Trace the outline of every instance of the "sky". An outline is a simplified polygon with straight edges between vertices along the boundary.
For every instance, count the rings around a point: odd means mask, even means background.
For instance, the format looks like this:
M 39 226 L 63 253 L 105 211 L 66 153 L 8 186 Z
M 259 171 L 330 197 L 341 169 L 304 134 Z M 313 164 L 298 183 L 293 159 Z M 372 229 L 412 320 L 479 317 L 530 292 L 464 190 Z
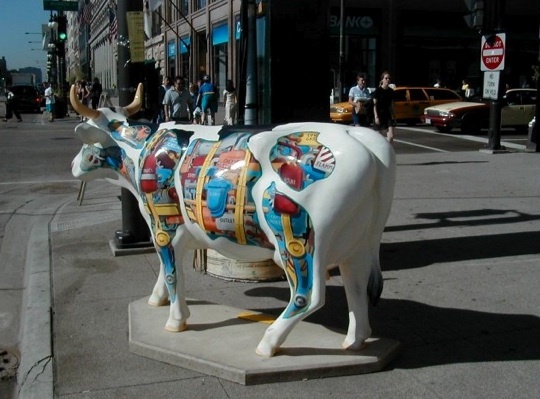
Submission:
M 8 70 L 17 69 L 27 67 L 37 67 L 42 69 L 42 73 L 45 73 L 47 52 L 41 50 L 41 25 L 49 23 L 50 11 L 43 10 L 43 0 L 0 0 L 0 58 L 5 57 Z M 40 34 L 25 34 L 25 32 L 34 33 Z M 30 42 L 40 42 L 38 43 L 27 43 Z

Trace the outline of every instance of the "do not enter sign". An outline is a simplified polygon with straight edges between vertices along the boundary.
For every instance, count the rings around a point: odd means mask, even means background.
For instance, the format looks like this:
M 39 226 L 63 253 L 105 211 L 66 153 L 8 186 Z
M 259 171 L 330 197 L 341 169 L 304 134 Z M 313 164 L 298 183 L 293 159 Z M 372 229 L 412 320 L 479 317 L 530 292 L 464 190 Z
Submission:
M 503 33 L 491 36 L 482 36 L 481 53 L 481 71 L 498 71 L 504 69 L 505 53 L 505 43 L 506 35 Z

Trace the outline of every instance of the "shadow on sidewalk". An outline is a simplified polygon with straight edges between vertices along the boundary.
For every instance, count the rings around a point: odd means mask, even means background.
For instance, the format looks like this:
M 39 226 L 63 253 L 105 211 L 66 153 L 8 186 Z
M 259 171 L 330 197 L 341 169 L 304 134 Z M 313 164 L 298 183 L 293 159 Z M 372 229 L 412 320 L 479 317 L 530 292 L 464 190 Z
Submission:
M 540 348 L 537 344 L 540 331 L 540 318 L 532 315 L 522 315 L 493 313 L 461 309 L 437 307 L 409 300 L 383 299 L 374 307 L 370 307 L 370 320 L 374 335 L 397 340 L 404 345 L 404 352 L 391 364 L 389 368 L 420 368 L 441 365 L 477 362 L 493 362 L 535 360 L 540 359 Z M 305 320 L 323 325 L 332 330 L 344 332 L 348 325 L 348 317 L 347 304 L 343 287 L 327 286 L 327 296 L 325 306 Z M 283 301 L 285 306 L 289 297 L 289 288 L 257 287 L 244 292 L 247 297 L 273 297 Z M 261 312 L 278 316 L 283 308 L 256 309 Z
M 540 254 L 540 231 L 526 232 L 499 234 L 484 236 L 478 236 L 425 240 L 395 243 L 382 243 L 381 248 L 381 263 L 383 271 L 404 270 L 430 266 L 436 263 L 443 263 L 483 259 L 489 259 L 525 255 Z

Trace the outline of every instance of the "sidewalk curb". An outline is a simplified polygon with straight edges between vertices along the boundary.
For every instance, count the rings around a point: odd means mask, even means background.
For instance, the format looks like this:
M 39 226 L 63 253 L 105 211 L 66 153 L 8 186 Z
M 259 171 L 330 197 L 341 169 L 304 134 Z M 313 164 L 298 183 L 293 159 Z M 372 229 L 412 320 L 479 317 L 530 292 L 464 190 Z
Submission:
M 54 397 L 53 360 L 52 354 L 51 273 L 49 230 L 50 216 L 40 216 L 32 228 L 27 245 L 27 256 L 25 268 L 25 284 L 22 309 L 21 352 L 21 360 L 18 371 L 17 390 L 16 398 L 23 399 L 29 398 L 44 399 Z

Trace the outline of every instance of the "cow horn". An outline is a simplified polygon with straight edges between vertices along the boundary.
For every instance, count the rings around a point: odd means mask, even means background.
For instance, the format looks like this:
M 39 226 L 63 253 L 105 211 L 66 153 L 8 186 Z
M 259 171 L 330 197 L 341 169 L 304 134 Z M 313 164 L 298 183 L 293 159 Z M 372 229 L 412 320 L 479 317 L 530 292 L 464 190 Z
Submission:
M 74 110 L 82 116 L 92 120 L 96 120 L 101 114 L 101 112 L 88 107 L 82 103 L 79 99 L 77 94 L 75 85 L 72 85 L 70 91 L 70 101 L 72 106 Z
M 134 99 L 131 104 L 125 107 L 124 108 L 124 109 L 129 116 L 130 116 L 136 113 L 140 110 L 142 106 L 143 90 L 143 84 L 139 82 L 135 95 Z

